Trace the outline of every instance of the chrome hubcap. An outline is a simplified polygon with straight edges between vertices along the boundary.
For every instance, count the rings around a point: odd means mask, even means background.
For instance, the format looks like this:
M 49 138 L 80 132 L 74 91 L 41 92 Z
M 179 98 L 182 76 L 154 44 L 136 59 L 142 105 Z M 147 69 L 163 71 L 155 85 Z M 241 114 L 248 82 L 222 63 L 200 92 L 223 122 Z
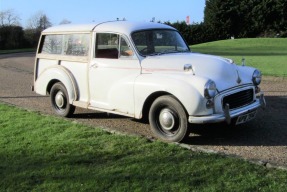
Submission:
M 162 109 L 159 115 L 159 122 L 162 128 L 168 131 L 172 130 L 174 128 L 175 122 L 175 118 L 171 110 L 167 109 L 163 109 L 163 111 Z
M 65 98 L 63 92 L 60 91 L 56 94 L 55 99 L 56 105 L 60 108 L 62 108 L 64 106 L 65 102 Z

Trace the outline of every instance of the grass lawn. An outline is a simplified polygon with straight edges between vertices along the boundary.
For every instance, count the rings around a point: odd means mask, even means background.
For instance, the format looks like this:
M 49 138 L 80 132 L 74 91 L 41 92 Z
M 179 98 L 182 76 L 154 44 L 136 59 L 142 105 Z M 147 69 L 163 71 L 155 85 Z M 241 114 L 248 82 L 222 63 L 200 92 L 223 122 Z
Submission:
M 287 77 L 287 38 L 253 38 L 249 39 L 243 39 L 225 40 L 212 42 L 190 46 L 193 52 L 197 52 L 222 56 L 230 58 L 234 60 L 237 64 L 241 64 L 241 61 L 244 56 L 246 61 L 246 65 L 255 67 L 261 70 L 264 75 L 273 76 Z
M 287 171 L 270 170 L 235 158 L 192 152 L 176 145 L 159 142 L 151 142 L 144 138 L 114 135 L 97 128 L 82 125 L 59 118 L 41 115 L 33 112 L 29 112 L 0 103 L 0 191 L 77 191 L 209 191 L 285 191 L 287 187 Z

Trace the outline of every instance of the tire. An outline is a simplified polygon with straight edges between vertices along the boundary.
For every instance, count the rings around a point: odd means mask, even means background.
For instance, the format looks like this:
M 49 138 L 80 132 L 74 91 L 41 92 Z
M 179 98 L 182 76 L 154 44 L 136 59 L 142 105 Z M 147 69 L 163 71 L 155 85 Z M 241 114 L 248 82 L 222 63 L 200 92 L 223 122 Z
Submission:
M 187 115 L 183 107 L 174 97 L 170 96 L 161 96 L 155 100 L 151 106 L 149 113 L 149 120 L 152 132 L 160 139 L 164 141 L 171 142 L 180 142 L 187 138 L 189 135 Z
M 62 83 L 58 82 L 53 85 L 50 92 L 50 96 L 52 108 L 55 114 L 56 114 L 63 117 L 69 117 L 73 114 L 75 110 L 75 106 L 71 105 L 69 102 L 69 98 L 68 93 L 65 87 Z

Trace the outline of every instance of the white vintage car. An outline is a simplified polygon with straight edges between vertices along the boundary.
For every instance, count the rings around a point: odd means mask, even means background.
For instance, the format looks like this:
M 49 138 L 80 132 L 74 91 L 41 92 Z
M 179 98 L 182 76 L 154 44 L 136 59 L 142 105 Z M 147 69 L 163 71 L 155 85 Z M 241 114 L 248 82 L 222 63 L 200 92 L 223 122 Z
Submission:
M 265 106 L 265 99 L 258 86 L 261 81 L 261 72 L 251 67 L 236 65 L 232 60 L 215 56 L 193 53 L 177 30 L 165 24 L 142 22 L 114 21 L 87 25 L 63 25 L 49 28 L 43 31 L 40 39 L 35 62 L 34 89 L 36 93 L 43 95 L 50 95 L 52 107 L 55 113 L 61 116 L 69 116 L 73 114 L 75 106 L 85 108 L 132 117 L 138 119 L 148 117 L 152 132 L 160 139 L 171 142 L 179 142 L 189 135 L 189 124 L 197 124 L 223 122 L 239 124 L 244 123 L 254 118 L 258 109 Z

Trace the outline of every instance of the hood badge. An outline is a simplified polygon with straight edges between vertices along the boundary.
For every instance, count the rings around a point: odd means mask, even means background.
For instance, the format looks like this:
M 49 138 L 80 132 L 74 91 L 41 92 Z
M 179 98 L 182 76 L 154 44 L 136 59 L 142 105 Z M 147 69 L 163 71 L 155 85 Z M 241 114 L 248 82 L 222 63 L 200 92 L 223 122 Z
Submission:
M 240 76 L 238 67 L 235 63 L 234 66 L 236 71 L 237 77 L 237 81 L 236 79 L 237 84 L 239 84 L 243 81 L 242 80 Z
M 185 64 L 184 66 L 184 70 L 185 72 L 192 71 L 193 75 L 195 75 L 194 70 L 191 64 Z
M 238 69 L 236 69 L 237 75 L 237 79 L 236 81 L 239 85 L 242 81 L 240 77 Z
M 244 56 L 242 59 L 242 66 L 245 66 L 246 64 Z

